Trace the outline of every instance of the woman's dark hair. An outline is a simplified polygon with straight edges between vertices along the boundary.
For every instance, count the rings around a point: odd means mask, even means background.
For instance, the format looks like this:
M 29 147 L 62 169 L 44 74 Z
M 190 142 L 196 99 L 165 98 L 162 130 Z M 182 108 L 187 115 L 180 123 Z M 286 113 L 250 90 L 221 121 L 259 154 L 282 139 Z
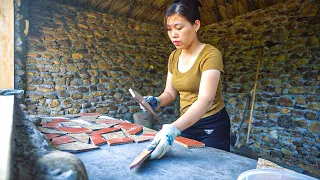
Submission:
M 167 18 L 172 15 L 177 14 L 178 14 L 186 18 L 192 25 L 194 24 L 196 20 L 200 20 L 200 15 L 199 8 L 197 7 L 202 7 L 202 3 L 198 0 L 176 0 L 168 7 L 166 13 L 164 17 L 164 24 L 166 27 L 167 23 Z

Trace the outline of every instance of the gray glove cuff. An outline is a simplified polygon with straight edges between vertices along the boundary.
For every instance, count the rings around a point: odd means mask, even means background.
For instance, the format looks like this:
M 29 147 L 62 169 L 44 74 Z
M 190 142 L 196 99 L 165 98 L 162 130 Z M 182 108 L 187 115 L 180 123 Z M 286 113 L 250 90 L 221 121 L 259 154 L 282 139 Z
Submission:
M 157 101 L 157 106 L 156 107 L 157 109 L 160 108 L 160 98 L 159 97 L 155 97 L 155 98 Z
M 176 137 L 181 135 L 181 131 L 179 129 L 174 126 L 170 124 L 165 124 L 164 123 L 163 128 L 167 128 L 168 130 L 169 131 L 173 133 L 173 135 L 177 136 Z

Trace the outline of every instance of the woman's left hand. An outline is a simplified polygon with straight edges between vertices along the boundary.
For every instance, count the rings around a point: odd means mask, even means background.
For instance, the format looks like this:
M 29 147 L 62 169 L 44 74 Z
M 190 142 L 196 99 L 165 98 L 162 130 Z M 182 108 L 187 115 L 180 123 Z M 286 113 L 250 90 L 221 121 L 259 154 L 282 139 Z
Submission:
M 171 148 L 173 143 L 177 136 L 179 136 L 181 133 L 179 129 L 174 126 L 169 124 L 165 124 L 161 130 L 157 133 L 154 139 L 150 145 L 147 147 L 150 149 L 156 149 L 151 153 L 150 158 L 151 159 L 159 159 L 167 153 Z

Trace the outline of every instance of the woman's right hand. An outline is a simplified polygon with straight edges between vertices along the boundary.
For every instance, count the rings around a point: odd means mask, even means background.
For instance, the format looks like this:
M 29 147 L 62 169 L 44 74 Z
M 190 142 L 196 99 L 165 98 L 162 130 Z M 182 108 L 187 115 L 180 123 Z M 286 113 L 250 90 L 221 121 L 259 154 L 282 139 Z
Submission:
M 149 104 L 152 108 L 154 110 L 160 107 L 160 101 L 159 97 L 149 96 L 144 96 L 144 98 Z M 144 107 L 140 105 L 140 107 L 142 110 L 146 110 L 145 109 Z

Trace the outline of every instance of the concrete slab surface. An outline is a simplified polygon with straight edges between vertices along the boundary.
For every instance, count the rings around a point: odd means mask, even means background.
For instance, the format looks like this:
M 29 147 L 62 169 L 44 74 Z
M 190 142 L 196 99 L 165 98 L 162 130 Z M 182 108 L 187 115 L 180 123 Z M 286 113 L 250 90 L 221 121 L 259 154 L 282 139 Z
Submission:
M 128 169 L 130 164 L 143 150 L 150 142 L 146 142 L 138 144 L 126 144 L 114 146 L 103 145 L 97 150 L 79 153 L 75 155 L 81 159 L 87 169 L 89 180 L 111 180 L 115 179 L 150 180 L 184 180 L 182 179 L 195 180 L 208 179 L 235 180 L 242 172 L 256 168 L 257 162 L 256 160 L 251 159 L 231 153 L 209 147 L 193 149 L 187 149 L 177 144 L 174 144 L 172 150 L 159 160 L 147 160 L 139 167 L 133 170 Z

